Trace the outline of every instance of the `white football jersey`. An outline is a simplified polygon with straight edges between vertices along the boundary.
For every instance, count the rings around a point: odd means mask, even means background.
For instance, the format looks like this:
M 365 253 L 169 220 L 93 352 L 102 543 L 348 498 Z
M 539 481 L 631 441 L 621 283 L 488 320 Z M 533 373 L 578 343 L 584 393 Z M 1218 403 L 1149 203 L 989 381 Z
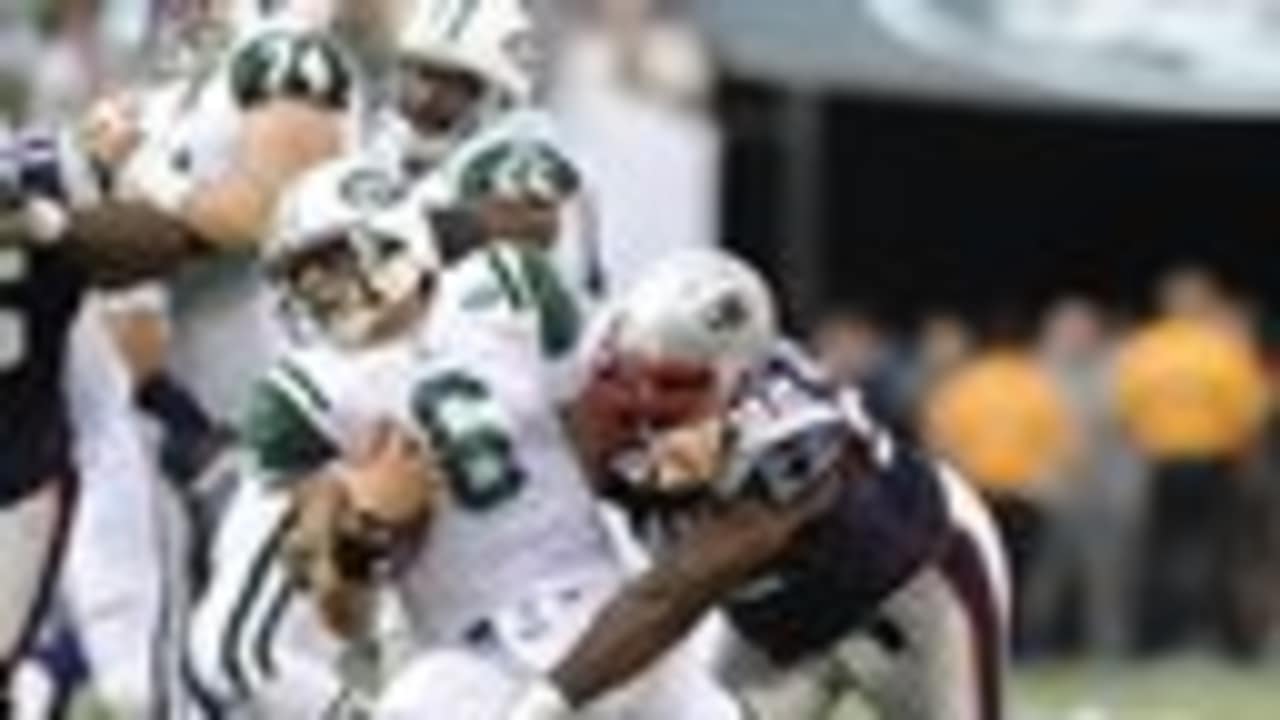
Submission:
M 445 462 L 451 482 L 449 500 L 434 522 L 429 538 L 401 579 L 400 588 L 418 639 L 428 643 L 459 641 L 468 627 L 495 614 L 523 592 L 546 584 L 620 578 L 621 566 L 561 418 L 560 406 L 579 327 L 578 308 L 543 253 L 499 244 L 473 253 L 444 272 L 431 312 L 415 337 L 379 350 L 353 353 L 326 347 L 301 348 L 290 352 L 254 390 L 244 434 L 254 462 L 254 476 L 274 484 L 309 474 L 339 456 L 377 420 L 391 418 L 422 430 Z
M 542 252 L 499 245 L 473 254 L 446 273 L 431 330 L 431 356 L 418 371 L 410 411 L 443 456 L 452 484 L 451 502 L 435 520 L 428 542 L 403 582 L 406 605 L 423 642 L 458 642 L 471 625 L 491 617 L 536 588 L 621 576 L 621 567 L 566 429 L 560 411 L 566 362 L 572 357 L 580 319 L 569 294 Z
M 147 139 L 125 176 L 136 175 L 136 191 L 147 197 L 164 197 L 173 190 L 149 185 L 212 181 L 227 171 L 235 156 L 246 113 L 256 105 L 276 97 L 297 97 L 348 113 L 350 144 L 358 140 L 363 112 L 358 68 L 332 36 L 273 20 L 244 33 L 212 68 L 152 94 L 145 114 Z M 256 271 L 256 255 L 248 252 L 205 262 L 175 280 L 173 292 L 174 329 L 173 366 L 207 406 L 222 417 L 234 416 L 244 408 L 246 378 L 257 376 L 269 361 L 287 345 L 287 335 L 280 326 L 275 308 Z
M 358 447 L 378 421 L 409 419 L 396 413 L 405 404 L 397 399 L 408 395 L 414 368 L 419 361 L 417 347 L 412 338 L 357 352 L 322 343 L 296 347 L 283 354 L 252 389 L 241 428 L 249 459 L 248 477 L 272 486 L 284 486 L 311 474 Z

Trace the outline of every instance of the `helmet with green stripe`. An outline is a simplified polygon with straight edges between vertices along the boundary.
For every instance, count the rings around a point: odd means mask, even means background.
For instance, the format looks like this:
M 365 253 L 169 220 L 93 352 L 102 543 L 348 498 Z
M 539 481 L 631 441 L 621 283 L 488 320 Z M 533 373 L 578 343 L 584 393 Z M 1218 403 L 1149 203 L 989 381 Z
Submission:
M 264 265 L 289 319 L 301 327 L 317 331 L 342 347 L 360 347 L 388 339 L 415 322 L 428 305 L 441 264 L 439 250 L 425 214 L 417 211 L 400 180 L 382 169 L 356 161 L 337 160 L 308 173 L 286 196 L 264 250 Z
M 532 96 L 542 58 L 533 16 L 529 10 L 529 0 L 417 0 L 399 37 L 398 50 L 403 58 L 425 62 L 472 73 L 513 102 L 526 101 Z
M 545 56 L 527 0 L 415 0 L 399 35 L 397 46 L 400 76 L 398 92 L 401 110 L 420 136 L 418 140 L 437 152 L 475 131 L 506 108 L 532 100 Z

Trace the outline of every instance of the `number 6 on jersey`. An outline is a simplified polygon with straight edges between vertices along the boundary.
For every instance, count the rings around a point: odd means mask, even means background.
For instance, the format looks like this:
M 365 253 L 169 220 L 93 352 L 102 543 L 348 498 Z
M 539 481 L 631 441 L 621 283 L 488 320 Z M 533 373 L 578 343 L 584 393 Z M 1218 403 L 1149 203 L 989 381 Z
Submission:
M 526 483 L 526 475 L 514 459 L 514 445 L 504 427 L 503 418 L 486 385 L 478 379 L 459 372 L 451 372 L 423 382 L 414 392 L 414 413 L 435 440 L 449 474 L 451 489 L 459 504 L 469 510 L 480 512 L 492 509 L 517 495 Z

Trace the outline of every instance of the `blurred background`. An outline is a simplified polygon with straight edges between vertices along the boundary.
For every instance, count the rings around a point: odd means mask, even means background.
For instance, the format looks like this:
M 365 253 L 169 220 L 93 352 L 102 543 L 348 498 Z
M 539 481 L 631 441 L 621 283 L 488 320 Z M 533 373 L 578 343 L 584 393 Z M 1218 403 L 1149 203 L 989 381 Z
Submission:
M 947 454 L 979 484 L 999 518 L 1018 575 L 1018 718 L 1247 720 L 1276 717 L 1276 622 L 1280 601 L 1280 417 L 1272 397 L 1280 366 L 1280 261 L 1274 243 L 1280 216 L 1280 0 L 559 0 L 553 9 L 561 62 L 551 100 L 596 181 L 607 266 L 621 284 L 664 248 L 699 243 L 725 243 L 757 259 L 784 291 L 790 325 L 903 429 Z M 0 0 L 0 109 L 27 118 L 62 117 L 94 95 L 135 77 L 179 0 Z

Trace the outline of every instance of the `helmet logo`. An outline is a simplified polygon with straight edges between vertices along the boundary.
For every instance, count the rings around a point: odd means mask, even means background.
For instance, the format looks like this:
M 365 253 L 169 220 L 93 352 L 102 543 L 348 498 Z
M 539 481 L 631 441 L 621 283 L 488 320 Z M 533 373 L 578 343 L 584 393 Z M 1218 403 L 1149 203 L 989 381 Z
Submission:
M 738 293 L 727 293 L 716 300 L 706 312 L 705 321 L 709 329 L 718 334 L 731 334 L 739 331 L 749 322 L 750 312 L 744 299 Z
M 342 198 L 356 208 L 365 211 L 374 211 L 387 208 L 399 202 L 404 197 L 404 189 L 388 174 L 375 168 L 359 168 L 348 174 L 341 182 L 339 189 Z

